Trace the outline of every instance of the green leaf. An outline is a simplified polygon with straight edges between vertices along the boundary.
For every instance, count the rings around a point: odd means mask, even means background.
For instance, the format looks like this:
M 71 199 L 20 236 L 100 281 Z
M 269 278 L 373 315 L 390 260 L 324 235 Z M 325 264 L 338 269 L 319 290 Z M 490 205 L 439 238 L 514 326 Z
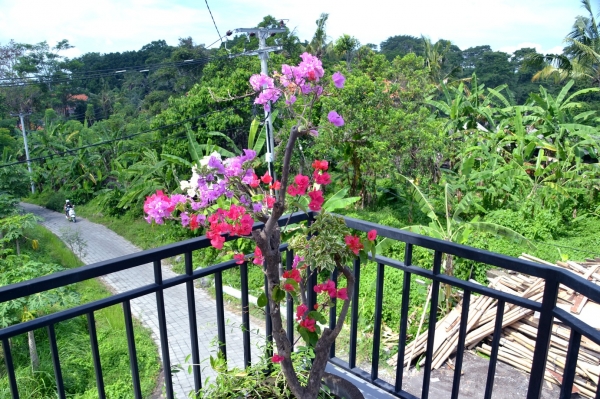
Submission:
M 273 288 L 272 295 L 272 299 L 276 302 L 280 302 L 285 299 L 286 294 L 284 290 L 283 290 L 278 286 L 274 286 Z
M 325 324 L 327 323 L 327 320 L 324 315 L 320 312 L 313 310 L 314 311 L 310 311 L 307 316 L 312 319 L 318 322 L 318 323 Z
M 268 301 L 266 294 L 266 293 L 263 292 L 257 299 L 257 306 L 260 307 L 264 307 L 267 305 Z
M 345 197 L 349 190 L 349 188 L 343 188 L 338 191 L 323 204 L 323 209 L 329 212 L 333 212 L 339 209 L 344 209 L 350 205 L 358 201 L 362 197 L 351 197 L 345 198 Z

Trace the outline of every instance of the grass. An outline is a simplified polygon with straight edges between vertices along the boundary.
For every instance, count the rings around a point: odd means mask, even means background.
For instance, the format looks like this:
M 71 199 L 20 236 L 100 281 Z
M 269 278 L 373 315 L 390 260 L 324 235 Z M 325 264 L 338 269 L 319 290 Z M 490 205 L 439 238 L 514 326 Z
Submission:
M 131 389 L 132 385 L 123 311 L 121 307 L 116 305 L 94 312 L 106 393 L 109 399 L 123 399 L 132 397 Z M 92 360 L 86 319 L 82 317 L 57 323 L 55 327 L 63 377 L 68 397 L 76 399 L 89 399 L 98 397 Z M 37 371 L 32 371 L 30 364 L 27 339 L 25 335 L 15 337 L 11 341 L 15 367 L 21 398 L 48 399 L 56 397 L 55 383 L 46 330 L 36 330 L 35 335 L 41 364 Z M 40 244 L 39 251 L 34 251 L 29 245 L 22 245 L 23 252 L 36 261 L 60 264 L 66 268 L 74 268 L 82 265 L 67 247 L 53 234 L 40 225 L 26 233 L 29 238 L 38 240 Z M 152 339 L 150 331 L 144 328 L 137 321 L 134 327 L 138 364 L 143 395 L 147 397 L 154 391 L 160 367 L 157 348 Z M 92 302 L 110 296 L 109 290 L 98 280 L 89 280 L 75 284 L 74 289 L 80 296 L 80 303 Z M 3 363 L 0 369 L 0 397 L 11 397 Z

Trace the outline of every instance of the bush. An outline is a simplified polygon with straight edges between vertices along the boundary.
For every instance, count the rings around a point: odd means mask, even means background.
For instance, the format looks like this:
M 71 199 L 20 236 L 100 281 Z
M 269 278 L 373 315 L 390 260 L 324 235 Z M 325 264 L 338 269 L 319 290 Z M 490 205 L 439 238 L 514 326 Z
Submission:
M 59 212 L 63 212 L 65 202 L 66 198 L 63 192 L 55 192 L 50 195 L 45 205 L 46 208 Z

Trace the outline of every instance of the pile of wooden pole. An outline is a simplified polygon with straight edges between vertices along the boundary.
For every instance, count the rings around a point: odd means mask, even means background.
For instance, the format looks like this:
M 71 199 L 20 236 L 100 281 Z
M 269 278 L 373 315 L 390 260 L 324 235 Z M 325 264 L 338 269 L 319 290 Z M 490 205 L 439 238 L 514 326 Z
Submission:
M 531 368 L 537 332 L 537 318 L 532 311 L 506 302 L 504 313 L 498 359 L 528 373 Z M 497 301 L 489 297 L 471 295 L 467 325 L 466 347 L 488 355 L 492 352 L 490 344 L 494 332 L 497 307 Z M 457 349 L 462 302 L 436 323 L 433 353 L 432 370 L 441 367 Z M 574 392 L 578 392 L 585 397 L 594 397 L 600 373 L 600 347 L 583 336 L 577 366 Z M 490 279 L 491 288 L 536 301 L 541 302 L 544 288 L 544 280 L 520 274 L 501 273 Z M 545 377 L 547 381 L 560 385 L 565 364 L 570 330 L 555 319 Z M 594 327 L 600 329 L 600 306 L 570 289 L 561 285 L 557 304 Z M 524 253 L 520 258 L 532 261 L 565 268 L 600 285 L 600 258 L 590 259 L 580 263 L 569 262 L 558 262 L 554 265 Z M 425 362 L 424 355 L 427 344 L 427 331 L 419 331 L 417 337 L 405 349 L 405 366 L 417 361 L 421 367 Z M 396 359 L 392 358 L 387 362 L 392 366 L 396 366 Z

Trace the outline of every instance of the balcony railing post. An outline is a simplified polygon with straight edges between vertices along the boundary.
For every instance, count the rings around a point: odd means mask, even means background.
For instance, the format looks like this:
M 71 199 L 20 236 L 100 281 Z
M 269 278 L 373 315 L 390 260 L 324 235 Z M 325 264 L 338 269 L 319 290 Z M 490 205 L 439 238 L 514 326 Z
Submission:
M 91 311 L 87 316 L 89 335 L 91 347 L 92 357 L 95 373 L 98 395 L 99 399 L 105 399 L 105 389 L 104 385 L 102 368 L 101 363 L 98 345 L 97 335 L 94 315 Z
M 433 356 L 433 351 L 435 335 L 435 327 L 437 320 L 437 313 L 439 294 L 439 290 L 440 282 L 435 277 L 441 273 L 441 265 L 442 253 L 436 250 L 434 253 L 433 270 L 432 268 L 434 279 L 432 285 L 429 321 L 429 328 L 427 340 L 426 354 L 423 378 L 422 399 L 428 399 L 429 395 L 429 390 L 431 371 Z
M 250 318 L 248 276 L 248 263 L 246 262 L 240 265 L 241 289 L 242 315 L 242 319 L 244 354 L 244 367 L 249 367 L 251 364 L 251 353 L 250 330 Z
M 403 281 L 402 298 L 400 316 L 400 332 L 398 346 L 396 377 L 394 390 L 398 392 L 402 390 L 403 374 L 405 358 L 405 351 L 407 335 L 409 305 L 410 299 L 410 291 L 411 273 L 404 271 L 403 274 Z M 404 262 L 405 266 L 410 266 L 412 263 L 412 255 L 413 245 L 407 243 L 405 246 L 405 251 Z
M 48 335 L 53 366 L 56 384 L 57 384 L 57 393 L 59 399 L 66 399 L 66 397 L 60 362 L 59 354 L 57 345 L 56 336 L 54 325 L 47 326 Z
M 18 387 L 16 382 L 16 378 L 14 370 L 14 364 L 11 351 L 10 344 L 8 339 L 2 339 L 3 351 L 4 359 L 9 381 L 9 383 L 12 399 L 19 399 Z
M 491 353 L 489 361 L 488 372 L 485 391 L 484 395 L 484 399 L 491 399 L 495 377 L 495 373 L 498 357 L 500 338 L 502 334 L 502 326 L 504 313 L 505 303 L 503 300 L 499 300 L 497 305 L 496 314 L 495 326 L 492 341 Z
M 186 281 L 186 288 L 188 308 L 188 319 L 189 323 L 191 347 L 192 371 L 194 379 L 194 391 L 197 395 L 202 386 L 201 377 L 201 370 L 200 363 L 198 334 L 197 323 L 195 298 L 194 285 L 194 281 Z M 184 256 L 185 266 L 185 272 L 187 276 L 193 276 L 193 267 L 192 252 L 185 252 Z
M 382 310 L 383 302 L 384 280 L 384 276 L 385 266 L 381 263 L 377 263 L 376 287 L 376 291 L 373 336 L 372 358 L 371 377 L 371 381 L 377 380 L 378 376 L 379 358 L 381 335 L 381 328 L 383 308 Z
M 538 324 L 538 330 L 533 357 L 532 367 L 530 377 L 527 395 L 527 399 L 539 399 L 541 396 L 542 386 L 544 379 L 547 359 L 552 331 L 553 317 L 553 310 L 556 305 L 559 286 L 559 282 L 553 274 L 546 278 L 542 301 L 542 307 Z
M 166 318 L 164 298 L 164 293 L 161 286 L 156 292 L 157 309 L 159 329 L 160 343 L 163 365 L 166 393 L 167 399 L 174 399 L 173 384 L 171 372 L 171 366 L 169 348 Z M 153 262 L 155 279 L 155 283 L 160 286 L 163 285 L 161 265 L 160 259 Z
M 217 319 L 217 323 L 219 346 L 219 350 L 221 354 L 225 360 L 227 359 L 225 327 L 224 306 L 223 293 L 222 272 L 218 271 L 220 272 L 215 273 L 215 293 L 216 301 Z
M 455 366 L 452 390 L 451 399 L 458 399 L 459 393 L 461 374 L 462 376 L 462 368 L 465 344 L 467 332 L 467 328 L 471 295 L 471 291 L 465 289 L 463 296 L 461 316 L 459 330 L 459 337 L 457 349 L 457 353 L 455 359 Z
M 131 306 L 129 301 L 125 301 L 123 304 L 123 308 L 125 321 L 126 333 L 128 348 L 133 389 L 135 399 L 142 399 L 141 386 L 139 376 L 139 370 L 137 360 L 137 353 L 135 343 L 135 339 L 133 327 L 133 320 L 131 312 Z
M 354 267 L 353 269 L 355 281 L 354 290 L 352 298 L 351 311 L 350 329 L 349 360 L 349 368 L 352 369 L 356 367 L 356 358 L 357 336 L 358 311 L 359 301 L 360 279 L 360 258 L 356 257 L 354 260 Z
M 286 321 L 287 337 L 292 346 L 292 352 L 294 349 L 294 301 L 292 296 L 288 292 L 286 295 Z M 286 252 L 286 270 L 292 270 L 294 253 L 290 248 Z
M 566 361 L 563 373 L 563 379 L 559 399 L 570 399 L 577 366 L 577 360 L 581 342 L 581 334 L 573 329 L 571 329 L 571 333 L 569 343 Z

